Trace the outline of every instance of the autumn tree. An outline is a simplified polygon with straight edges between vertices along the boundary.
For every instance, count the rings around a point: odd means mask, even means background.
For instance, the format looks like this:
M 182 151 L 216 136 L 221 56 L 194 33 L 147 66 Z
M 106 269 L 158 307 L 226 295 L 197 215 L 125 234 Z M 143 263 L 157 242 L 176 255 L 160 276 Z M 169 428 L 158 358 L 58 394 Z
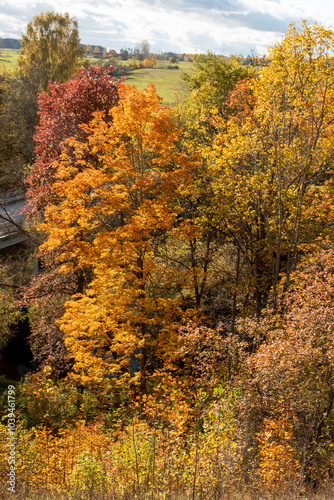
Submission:
M 25 190 L 24 181 L 26 174 L 27 165 L 33 162 L 34 152 L 33 137 L 35 122 L 37 115 L 37 107 L 35 101 L 26 90 L 23 83 L 14 72 L 8 71 L 3 68 L 0 77 L 0 122 L 3 133 L 0 138 L 0 192 Z
M 285 313 L 268 311 L 260 322 L 245 321 L 241 322 L 256 346 L 256 352 L 249 356 L 242 369 L 244 379 L 243 384 L 245 388 L 242 418 L 248 419 L 249 428 L 255 431 L 260 427 L 264 417 L 272 424 L 279 427 L 283 418 L 293 431 L 293 442 L 300 465 L 299 469 L 300 477 L 310 482 L 318 482 L 321 473 L 325 476 L 331 470 L 333 432 L 334 375 L 332 326 L 334 318 L 333 301 L 333 267 L 334 263 L 332 250 L 323 250 L 302 261 L 291 279 L 292 283 L 286 301 Z
M 34 150 L 33 137 L 37 108 L 35 101 L 27 91 L 22 81 L 18 77 L 15 71 L 0 66 L 0 125 L 2 132 L 0 136 L 0 213 L 1 235 L 3 240 L 5 228 L 14 227 L 21 232 L 22 228 L 22 219 L 20 220 L 12 214 L 10 202 L 17 195 L 22 196 L 26 190 L 25 179 L 27 171 L 34 159 Z M 31 249 L 27 241 L 21 248 L 13 246 L 11 250 L 2 248 L 0 260 L 0 351 L 4 344 L 15 332 L 15 324 L 22 320 L 24 312 L 16 307 L 16 301 L 19 297 L 21 286 L 28 282 L 32 269 L 30 253 Z M 23 204 L 22 198 L 19 203 Z M 11 225 L 13 221 L 15 226 Z
M 41 93 L 39 98 L 40 120 L 35 137 L 36 145 L 36 159 L 34 168 L 30 171 L 27 180 L 29 188 L 27 194 L 29 216 L 36 220 L 42 217 L 46 206 L 51 203 L 56 204 L 59 197 L 53 186 L 55 181 L 56 167 L 55 163 L 66 146 L 69 159 L 74 151 L 66 145 L 66 140 L 72 136 L 82 143 L 88 142 L 88 137 L 81 125 L 89 122 L 93 117 L 94 112 L 99 111 L 105 114 L 105 122 L 110 122 L 109 110 L 118 103 L 118 84 L 112 75 L 112 68 L 91 67 L 87 69 L 80 69 L 72 79 L 62 84 L 50 84 L 48 93 Z M 63 313 L 63 305 L 65 297 L 82 290 L 90 278 L 89 273 L 71 273 L 58 275 L 54 252 L 40 256 L 40 269 L 38 275 L 24 291 L 24 304 L 29 306 L 31 327 L 33 331 L 31 340 L 36 354 L 56 370 L 68 369 L 68 359 L 57 320 Z M 35 236 L 40 242 L 44 239 L 41 233 Z M 90 155 L 91 162 L 96 161 Z
M 64 150 L 58 163 L 57 182 L 53 185 L 61 202 L 47 206 L 45 223 L 41 227 L 49 235 L 41 251 L 57 252 L 60 265 L 59 273 L 91 269 L 93 276 L 89 286 L 66 303 L 66 310 L 61 322 L 67 346 L 75 361 L 74 367 L 83 380 L 98 379 L 112 373 L 120 373 L 128 379 L 131 375 L 130 358 L 140 351 L 140 393 L 146 391 L 146 370 L 158 358 L 169 356 L 175 348 L 178 327 L 183 316 L 180 298 L 176 292 L 180 284 L 174 270 L 161 257 L 159 250 L 169 239 L 179 212 L 178 197 L 189 182 L 189 170 L 192 165 L 184 153 L 179 152 L 176 145 L 179 133 L 173 118 L 172 110 L 162 106 L 153 84 L 144 91 L 122 84 L 119 88 L 120 101 L 110 111 L 111 123 L 99 112 L 89 124 L 83 127 L 89 139 L 86 143 L 71 139 L 67 145 L 74 150 L 74 159 Z M 98 162 L 89 161 L 90 151 L 98 158 Z
M 191 73 L 186 72 L 182 73 L 182 80 L 185 86 L 185 90 L 184 95 L 180 101 L 178 108 L 178 112 L 182 120 L 183 125 L 188 130 L 190 138 L 196 137 L 197 141 L 210 141 L 213 129 L 212 124 L 209 119 L 214 109 L 221 115 L 224 111 L 224 107 L 229 93 L 239 81 L 253 75 L 254 71 L 249 66 L 243 66 L 240 58 L 233 56 L 229 58 L 224 58 L 209 51 L 207 54 L 199 54 L 194 57 Z
M 326 236 L 328 216 L 331 210 L 331 196 L 328 181 L 332 176 L 333 136 L 333 122 L 332 105 L 334 94 L 334 72 L 332 62 L 334 43 L 333 32 L 315 24 L 310 26 L 303 22 L 300 28 L 292 23 L 284 40 L 270 50 L 271 65 L 262 70 L 259 77 L 246 84 L 240 84 L 230 97 L 230 103 L 235 112 L 226 119 L 216 117 L 214 126 L 221 130 L 215 138 L 209 158 L 211 170 L 216 176 L 215 186 L 217 205 L 217 223 L 222 225 L 240 253 L 245 266 L 248 284 L 243 297 L 245 309 L 249 298 L 257 315 L 269 300 L 276 306 L 289 286 L 290 276 L 296 265 L 301 254 L 314 249 Z M 282 273 L 286 276 L 280 279 Z
M 28 175 L 27 181 L 29 188 L 27 194 L 31 215 L 42 214 L 44 209 L 49 202 L 53 200 L 52 187 L 54 180 L 55 162 L 69 137 L 75 137 L 84 141 L 87 135 L 81 125 L 90 121 L 95 111 L 105 111 L 107 121 L 111 119 L 108 115 L 109 110 L 117 103 L 118 97 L 117 91 L 118 85 L 112 74 L 112 66 L 105 69 L 97 66 L 93 66 L 88 69 L 81 68 L 70 80 L 62 84 L 50 83 L 49 92 L 41 93 L 39 97 L 39 124 L 36 129 L 35 142 L 36 161 L 35 166 Z
M 195 152 L 201 156 L 201 161 L 193 172 L 194 186 L 183 200 L 185 213 L 187 213 L 187 231 L 183 231 L 181 239 L 182 254 L 173 256 L 192 276 L 193 283 L 191 287 L 190 302 L 195 298 L 196 308 L 204 310 L 218 321 L 231 314 L 234 289 L 234 280 L 230 269 L 236 259 L 235 253 L 228 250 L 225 232 L 217 223 L 213 204 L 214 198 L 213 182 L 214 176 L 210 166 L 211 160 L 208 156 L 206 148 L 210 148 L 217 128 L 211 117 L 224 114 L 229 93 L 239 81 L 253 73 L 250 69 L 241 65 L 241 61 L 237 58 L 226 59 L 209 52 L 208 54 L 196 56 L 191 73 L 182 74 L 186 89 L 177 107 L 177 112 L 182 128 L 182 145 L 188 153 Z
M 142 61 L 146 59 L 149 59 L 150 49 L 150 45 L 148 41 L 146 40 L 142 40 L 141 42 L 136 45 L 134 53 L 135 57 L 140 61 Z
M 79 36 L 77 20 L 71 17 L 66 12 L 64 15 L 53 12 L 46 12 L 35 16 L 32 21 L 28 23 L 26 33 L 20 40 L 22 47 L 21 55 L 18 61 L 20 71 L 25 80 L 31 85 L 35 92 L 47 90 L 49 82 L 64 82 L 70 78 L 78 68 L 83 55 L 83 50 L 79 45 Z

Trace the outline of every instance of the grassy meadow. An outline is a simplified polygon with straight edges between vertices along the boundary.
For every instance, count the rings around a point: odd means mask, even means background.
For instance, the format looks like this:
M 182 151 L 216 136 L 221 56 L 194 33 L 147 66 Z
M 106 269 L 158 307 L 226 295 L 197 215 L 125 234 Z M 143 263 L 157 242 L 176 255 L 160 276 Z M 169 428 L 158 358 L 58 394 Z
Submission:
M 130 85 L 135 85 L 137 88 L 142 89 L 146 87 L 151 83 L 155 84 L 159 95 L 163 98 L 165 104 L 172 105 L 176 103 L 178 93 L 182 90 L 181 73 L 183 70 L 180 64 L 178 69 L 156 68 L 143 68 L 135 70 L 126 76 L 126 82 Z
M 126 75 L 126 82 L 130 85 L 135 85 L 137 88 L 142 89 L 146 87 L 151 83 L 156 84 L 158 94 L 163 98 L 165 104 L 172 106 L 176 103 L 178 93 L 182 90 L 181 73 L 184 71 L 191 71 L 192 62 L 185 62 L 181 61 L 177 65 L 171 64 L 167 61 L 158 61 L 156 68 L 140 68 L 133 70 L 130 74 Z M 131 66 L 131 61 L 130 59 L 126 61 L 117 60 L 117 64 L 120 66 Z M 97 58 L 89 59 L 90 64 L 104 64 L 105 61 Z
M 19 53 L 19 51 L 14 49 L 12 49 L 0 48 L 0 63 L 6 64 L 4 65 L 7 66 L 14 68 L 17 66 L 17 61 Z
M 136 69 L 126 76 L 126 82 L 130 85 L 134 85 L 141 90 L 146 87 L 151 83 L 156 84 L 158 94 L 163 98 L 164 104 L 172 106 L 176 103 L 177 95 L 182 89 L 181 72 L 191 70 L 192 62 L 180 62 L 177 64 L 178 68 L 168 68 L 168 66 L 176 66 L 168 64 L 168 61 L 158 61 L 157 68 L 142 68 Z M 14 49 L 0 49 L 0 62 L 6 66 L 13 68 L 17 67 L 17 62 L 19 51 Z M 96 58 L 88 59 L 90 65 L 105 64 L 105 60 Z M 117 60 L 117 65 L 131 65 L 131 60 L 123 61 Z

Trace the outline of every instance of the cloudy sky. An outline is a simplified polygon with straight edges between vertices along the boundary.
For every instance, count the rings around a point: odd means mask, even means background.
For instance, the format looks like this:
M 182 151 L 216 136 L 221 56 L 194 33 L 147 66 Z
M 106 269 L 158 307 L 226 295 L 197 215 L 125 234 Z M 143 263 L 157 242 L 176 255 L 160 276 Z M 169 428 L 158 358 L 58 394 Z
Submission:
M 222 54 L 263 54 L 268 46 L 281 39 L 287 28 L 289 22 L 305 19 L 311 22 L 316 21 L 327 26 L 334 24 L 334 2 L 326 0 L 164 0 L 49 0 L 45 2 L 21 0 L 0 0 L 0 37 L 19 38 L 26 30 L 27 23 L 37 14 L 51 10 L 62 13 L 67 12 L 78 20 L 81 43 L 103 46 L 116 49 L 131 47 L 142 40 L 148 40 L 153 52 L 173 51 L 190 53 L 211 51 Z

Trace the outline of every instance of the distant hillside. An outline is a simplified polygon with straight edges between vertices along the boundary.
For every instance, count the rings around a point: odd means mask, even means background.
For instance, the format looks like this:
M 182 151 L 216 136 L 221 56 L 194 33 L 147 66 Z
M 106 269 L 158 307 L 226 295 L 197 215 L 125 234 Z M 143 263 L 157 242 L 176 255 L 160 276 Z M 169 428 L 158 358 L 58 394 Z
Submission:
M 19 40 L 18 39 L 8 38 L 1 38 L 0 36 L 0 48 L 12 49 L 16 49 L 17 50 L 21 48 L 21 45 Z M 101 53 L 103 52 L 104 48 L 103 46 L 98 46 Z M 85 46 L 87 46 L 87 44 L 80 44 L 80 47 Z M 94 50 L 96 46 L 94 45 L 92 46 L 93 50 Z
M 16 49 L 17 50 L 21 48 L 21 45 L 19 40 L 11 38 L 0 38 L 0 48 L 12 49 Z

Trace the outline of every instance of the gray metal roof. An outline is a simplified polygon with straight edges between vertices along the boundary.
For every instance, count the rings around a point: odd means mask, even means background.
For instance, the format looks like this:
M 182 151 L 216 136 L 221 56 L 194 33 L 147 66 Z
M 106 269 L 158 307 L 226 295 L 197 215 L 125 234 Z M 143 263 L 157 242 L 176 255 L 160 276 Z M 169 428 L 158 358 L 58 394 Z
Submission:
M 21 213 L 26 204 L 26 199 L 24 194 L 8 194 L 0 197 L 0 249 L 8 247 L 24 241 L 28 238 L 22 228 L 22 226 L 25 220 L 25 215 Z

